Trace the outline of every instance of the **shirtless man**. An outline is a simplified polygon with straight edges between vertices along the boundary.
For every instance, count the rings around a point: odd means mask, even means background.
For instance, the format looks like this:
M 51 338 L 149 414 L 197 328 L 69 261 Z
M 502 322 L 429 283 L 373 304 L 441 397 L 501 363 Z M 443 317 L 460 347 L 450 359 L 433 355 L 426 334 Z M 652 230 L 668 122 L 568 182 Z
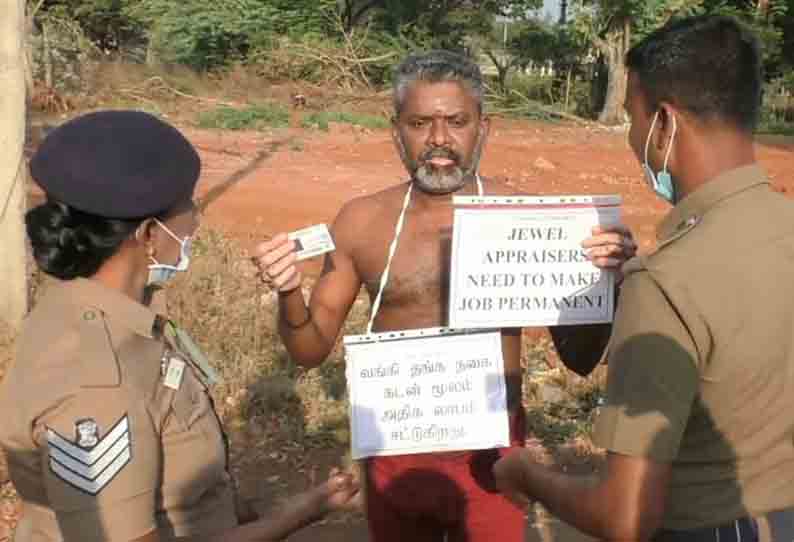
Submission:
M 306 367 L 316 367 L 324 361 L 333 348 L 346 317 L 363 284 L 374 301 L 409 186 L 413 187 L 382 302 L 374 323 L 374 331 L 437 327 L 446 325 L 451 238 L 453 218 L 452 196 L 477 194 L 479 160 L 489 131 L 489 118 L 483 114 L 483 82 L 478 66 L 465 58 L 442 50 L 408 57 L 397 70 L 395 82 L 393 133 L 395 145 L 412 179 L 378 193 L 353 200 L 343 207 L 331 228 L 337 249 L 326 257 L 323 271 L 306 306 L 301 290 L 302 277 L 295 265 L 294 245 L 283 233 L 258 247 L 257 259 L 264 279 L 279 291 L 279 332 L 294 361 Z M 372 541 L 521 541 L 524 533 L 524 514 L 496 492 L 490 466 L 506 451 L 475 451 L 372 458 L 367 461 L 367 510 Z M 597 363 L 608 338 L 609 325 L 553 328 L 554 342 L 567 365 L 580 374 L 588 374 Z M 524 414 L 521 405 L 521 329 L 503 329 L 502 340 L 513 446 L 522 446 L 524 439 Z M 637 249 L 628 230 L 622 227 L 597 232 L 584 244 L 595 266 L 617 269 Z M 481 183 L 485 194 L 516 194 L 500 183 L 485 180 Z

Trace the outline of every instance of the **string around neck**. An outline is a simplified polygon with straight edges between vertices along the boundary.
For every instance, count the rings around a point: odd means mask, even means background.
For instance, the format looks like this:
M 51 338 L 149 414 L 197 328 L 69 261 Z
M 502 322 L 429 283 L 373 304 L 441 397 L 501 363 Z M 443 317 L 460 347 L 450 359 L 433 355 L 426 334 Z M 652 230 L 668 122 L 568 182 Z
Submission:
M 379 311 L 386 285 L 387 285 L 391 266 L 404 225 L 406 215 L 411 199 L 414 183 L 410 182 L 407 189 L 400 214 L 396 224 L 394 237 L 390 245 L 386 265 L 380 279 L 379 289 L 372 306 L 370 318 L 367 325 L 366 334 L 371 334 L 375 319 Z M 484 196 L 484 191 L 480 175 L 476 172 L 475 177 L 479 197 Z

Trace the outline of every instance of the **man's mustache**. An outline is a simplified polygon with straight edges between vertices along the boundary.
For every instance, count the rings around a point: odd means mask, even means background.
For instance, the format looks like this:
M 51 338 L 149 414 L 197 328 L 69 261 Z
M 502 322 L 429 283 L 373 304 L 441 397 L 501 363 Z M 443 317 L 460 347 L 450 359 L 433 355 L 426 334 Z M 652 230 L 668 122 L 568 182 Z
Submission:
M 421 165 L 435 158 L 441 158 L 451 160 L 458 166 L 460 163 L 460 156 L 451 149 L 441 148 L 434 148 L 426 151 L 420 155 L 419 160 L 420 165 Z

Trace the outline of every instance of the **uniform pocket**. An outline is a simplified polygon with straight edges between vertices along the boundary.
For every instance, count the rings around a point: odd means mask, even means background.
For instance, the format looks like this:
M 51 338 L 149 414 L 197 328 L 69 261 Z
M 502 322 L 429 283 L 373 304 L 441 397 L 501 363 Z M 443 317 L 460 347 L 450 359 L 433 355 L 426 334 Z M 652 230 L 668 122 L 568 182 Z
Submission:
M 182 427 L 186 430 L 191 430 L 195 425 L 203 420 L 206 416 L 211 414 L 211 405 L 206 392 L 200 389 L 192 390 L 179 390 L 183 392 L 175 395 L 172 407 L 176 418 Z
M 192 367 L 187 366 L 185 370 L 182 382 L 180 388 L 175 391 L 172 402 L 172 409 L 174 417 L 182 430 L 187 431 L 192 431 L 197 424 L 201 424 L 207 417 L 212 415 L 212 406 L 208 393 L 192 372 Z

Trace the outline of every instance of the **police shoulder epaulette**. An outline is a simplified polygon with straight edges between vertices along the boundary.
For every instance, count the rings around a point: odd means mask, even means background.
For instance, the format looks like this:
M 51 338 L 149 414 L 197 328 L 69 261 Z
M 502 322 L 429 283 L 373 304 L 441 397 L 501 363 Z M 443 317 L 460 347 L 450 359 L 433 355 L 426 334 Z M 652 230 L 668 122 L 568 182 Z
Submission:
M 674 231 L 664 239 L 659 242 L 657 249 L 657 251 L 680 239 L 693 230 L 700 222 L 700 217 L 696 215 L 692 215 L 680 223 Z
M 118 386 L 121 381 L 120 369 L 104 315 L 99 309 L 89 306 L 83 306 L 78 309 L 80 342 L 80 352 L 83 374 L 81 379 L 84 387 L 103 387 Z

